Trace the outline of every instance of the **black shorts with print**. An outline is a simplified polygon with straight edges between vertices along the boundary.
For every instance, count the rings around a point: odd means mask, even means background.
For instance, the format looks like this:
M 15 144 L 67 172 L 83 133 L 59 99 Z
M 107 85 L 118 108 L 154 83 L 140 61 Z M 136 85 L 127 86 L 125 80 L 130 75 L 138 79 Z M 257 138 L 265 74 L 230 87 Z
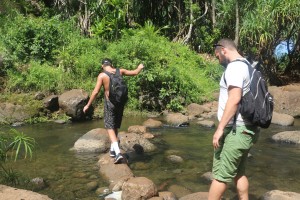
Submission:
M 108 129 L 116 129 L 120 128 L 122 120 L 124 108 L 124 105 L 116 106 L 108 100 L 109 99 L 104 98 L 104 120 L 105 128 Z

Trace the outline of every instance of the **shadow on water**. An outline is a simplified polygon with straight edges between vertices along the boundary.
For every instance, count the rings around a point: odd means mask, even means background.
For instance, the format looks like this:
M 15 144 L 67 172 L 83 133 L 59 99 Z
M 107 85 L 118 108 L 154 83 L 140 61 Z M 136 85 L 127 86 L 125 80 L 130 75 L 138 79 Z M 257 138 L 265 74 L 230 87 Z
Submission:
M 95 189 L 88 186 L 92 182 L 97 184 L 100 187 L 106 187 L 110 184 L 99 175 L 98 170 L 97 163 L 99 155 L 91 153 L 87 154 L 77 154 L 69 150 L 73 146 L 77 139 L 90 130 L 96 128 L 103 127 L 103 120 L 80 123 L 64 124 L 65 125 L 50 123 L 24 126 L 17 129 L 36 139 L 38 146 L 33 160 L 20 160 L 15 163 L 8 163 L 22 173 L 23 176 L 29 179 L 40 177 L 44 178 L 48 187 L 37 192 L 50 196 L 50 198 L 59 200 L 76 199 L 100 199 L 95 192 Z M 211 170 L 212 163 L 213 149 L 211 144 L 212 136 L 214 129 L 204 128 L 192 123 L 190 126 L 177 128 L 171 127 L 165 127 L 149 130 L 154 134 L 158 136 L 152 141 L 156 144 L 158 150 L 151 153 L 142 153 L 133 157 L 129 157 L 129 165 L 135 175 L 147 177 L 155 183 L 160 191 L 169 190 L 173 192 L 179 197 L 193 192 L 208 191 L 209 187 L 209 183 L 200 177 L 205 173 Z M 273 125 L 268 129 L 262 129 L 260 139 L 250 152 L 251 156 L 248 162 L 247 173 L 250 184 L 250 199 L 253 200 L 259 199 L 265 192 L 276 189 L 286 191 L 300 192 L 300 172 L 299 168 L 300 160 L 300 146 L 274 143 L 270 140 L 271 136 L 279 132 L 289 130 L 299 130 L 300 126 L 300 119 L 297 119 L 294 126 L 290 127 L 284 127 Z M 141 125 L 145 119 L 141 118 L 125 118 L 121 130 L 125 130 L 131 125 Z M 226 199 L 236 199 L 236 194 L 234 184 L 229 184 L 225 196 Z M 182 157 L 185 162 L 179 163 L 173 163 L 166 158 L 170 155 L 176 155 Z

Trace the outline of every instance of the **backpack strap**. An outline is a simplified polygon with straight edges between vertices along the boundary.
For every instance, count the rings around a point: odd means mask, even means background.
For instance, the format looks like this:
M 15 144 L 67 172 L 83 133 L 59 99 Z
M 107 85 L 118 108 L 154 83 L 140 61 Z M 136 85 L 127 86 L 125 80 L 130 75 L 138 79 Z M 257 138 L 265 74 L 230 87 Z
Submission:
M 244 59 L 235 59 L 237 60 L 233 60 L 232 62 L 236 62 L 239 61 L 244 63 L 247 64 L 249 73 L 250 81 L 251 84 L 251 79 L 253 71 L 253 69 L 251 65 L 248 60 Z M 239 113 L 240 105 L 241 107 L 240 102 L 237 109 L 237 110 L 234 116 L 233 123 L 233 131 L 235 134 L 236 130 L 236 123 L 237 117 Z M 225 77 L 226 69 L 223 76 L 223 79 L 227 87 L 227 83 Z

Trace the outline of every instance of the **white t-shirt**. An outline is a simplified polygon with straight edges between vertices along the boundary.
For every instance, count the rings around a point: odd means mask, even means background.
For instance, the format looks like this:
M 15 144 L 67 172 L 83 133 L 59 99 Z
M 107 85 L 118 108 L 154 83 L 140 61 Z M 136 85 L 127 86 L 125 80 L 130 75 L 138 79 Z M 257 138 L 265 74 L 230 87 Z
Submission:
M 225 106 L 228 99 L 228 86 L 233 86 L 237 87 L 242 88 L 243 92 L 242 96 L 243 95 L 246 94 L 250 89 L 250 78 L 247 64 L 242 61 L 235 61 L 228 64 L 226 69 L 222 76 L 221 80 L 220 81 L 220 91 L 218 109 L 218 120 L 220 121 L 222 116 L 224 112 Z M 240 125 L 251 124 L 250 122 L 245 119 L 242 118 L 240 114 L 238 114 L 236 121 L 236 125 Z M 229 126 L 233 124 L 233 117 L 228 124 L 227 126 Z M 224 81 L 224 77 L 225 75 L 225 79 Z

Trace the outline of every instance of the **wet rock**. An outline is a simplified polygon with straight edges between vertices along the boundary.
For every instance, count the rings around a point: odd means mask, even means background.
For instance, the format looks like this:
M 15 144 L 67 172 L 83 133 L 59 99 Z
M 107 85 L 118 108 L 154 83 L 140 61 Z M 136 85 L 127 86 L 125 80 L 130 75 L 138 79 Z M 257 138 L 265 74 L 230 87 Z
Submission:
M 208 198 L 208 192 L 196 192 L 198 193 L 193 193 L 182 197 L 178 199 L 181 200 L 207 200 Z
M 83 107 L 85 106 L 89 99 L 88 93 L 80 89 L 74 89 L 69 91 L 68 91 L 60 95 L 58 100 L 59 102 L 59 106 L 66 114 L 66 115 L 70 117 L 74 120 L 82 120 L 86 118 L 86 116 L 91 117 L 93 112 L 93 108 L 90 108 L 86 114 L 84 113 L 83 112 Z
M 160 194 L 158 196 L 163 198 L 165 200 L 177 200 L 176 195 L 175 197 L 174 193 L 167 191 L 163 191 L 158 193 Z
M 55 111 L 59 110 L 58 95 L 52 95 L 47 97 L 46 97 L 43 102 L 44 106 L 44 108 L 45 108 L 53 112 L 54 111 Z
M 275 104 L 274 111 L 281 113 L 287 114 L 293 116 L 293 117 L 300 116 L 300 84 L 291 84 L 293 85 L 289 85 L 281 87 L 272 86 L 268 88 L 270 93 L 273 95 Z
M 207 172 L 205 173 L 200 177 L 206 182 L 209 183 L 211 183 L 211 182 L 213 179 L 212 172 Z
M 125 151 L 135 151 L 139 154 L 143 153 L 144 152 L 151 152 L 155 150 L 156 150 L 156 146 L 153 144 L 147 139 L 146 139 L 141 135 L 133 133 L 126 133 L 122 134 L 119 134 L 120 143 L 120 147 Z
M 101 187 L 99 188 L 94 192 L 101 197 L 102 197 L 109 194 L 110 192 L 109 188 L 105 187 Z
M 189 124 L 189 120 L 188 116 L 186 116 L 180 113 L 168 113 L 165 118 L 166 121 L 169 125 L 174 126 L 178 126 L 178 127 L 183 125 L 187 125 Z
M 128 166 L 124 159 L 120 164 L 115 164 L 113 163 L 114 159 L 110 157 L 108 153 L 106 153 L 101 156 L 98 162 L 99 170 L 100 174 L 112 184 L 110 187 L 112 188 L 117 182 L 121 180 L 125 180 L 131 177 L 133 177 L 133 174 L 131 170 Z
M 166 158 L 169 158 L 167 159 L 174 163 L 182 163 L 183 161 L 183 160 L 180 156 L 174 155 L 170 155 Z
M 20 189 L 15 188 L 3 185 L 0 185 L 0 194 L 1 200 L 5 200 L 22 199 L 39 200 L 51 200 L 51 198 L 50 198 L 46 195 L 39 194 L 31 191 Z
M 98 187 L 98 183 L 95 181 L 93 181 L 86 184 L 86 186 L 88 191 L 92 191 L 96 189 Z
M 152 197 L 157 196 L 157 190 L 156 186 L 152 181 L 147 178 L 143 177 L 132 177 L 126 182 L 124 184 L 122 188 L 122 200 L 144 199 L 148 199 Z
M 210 128 L 215 127 L 215 123 L 212 121 L 206 120 L 202 120 L 204 121 L 198 121 L 197 124 L 201 126 Z
M 271 191 L 270 191 L 264 194 L 260 199 L 265 200 L 299 200 L 300 198 L 300 193 L 291 192 L 287 191 L 273 190 Z
M 132 126 L 129 126 L 128 131 L 130 133 L 143 134 L 147 132 L 146 126 L 143 126 L 136 125 Z
M 185 187 L 178 185 L 171 185 L 168 189 L 168 191 L 173 192 L 171 193 L 175 194 L 176 197 L 180 199 L 182 197 L 192 193 L 190 190 Z
M 283 131 L 285 132 L 281 132 L 276 134 L 272 136 L 272 140 L 276 142 L 279 142 L 293 144 L 300 144 L 300 131 Z
M 199 117 L 202 113 L 210 111 L 210 110 L 203 106 L 195 103 L 192 103 L 187 106 L 187 110 L 189 117 Z
M 106 129 L 98 128 L 97 129 L 93 129 L 79 138 L 75 143 L 73 148 L 70 150 L 73 150 L 77 152 L 98 152 L 102 153 L 106 152 L 109 148 L 110 147 L 110 143 L 108 135 Z
M 34 189 L 35 190 L 40 190 L 46 188 L 46 184 L 43 178 L 39 177 L 35 177 L 37 178 L 32 179 L 30 182 Z
M 273 112 L 272 120 L 271 123 L 276 124 L 283 126 L 292 126 L 294 123 L 294 117 L 287 114 L 282 114 L 275 112 Z
M 158 128 L 162 126 L 164 124 L 160 121 L 156 120 L 149 118 L 151 119 L 149 119 L 144 122 L 143 121 L 143 126 L 145 126 L 149 128 Z
M 20 122 L 25 121 L 25 120 L 30 118 L 31 117 L 30 112 L 27 111 L 24 107 L 20 105 L 16 105 L 9 103 L 0 103 L 0 123 L 9 124 L 16 122 Z

